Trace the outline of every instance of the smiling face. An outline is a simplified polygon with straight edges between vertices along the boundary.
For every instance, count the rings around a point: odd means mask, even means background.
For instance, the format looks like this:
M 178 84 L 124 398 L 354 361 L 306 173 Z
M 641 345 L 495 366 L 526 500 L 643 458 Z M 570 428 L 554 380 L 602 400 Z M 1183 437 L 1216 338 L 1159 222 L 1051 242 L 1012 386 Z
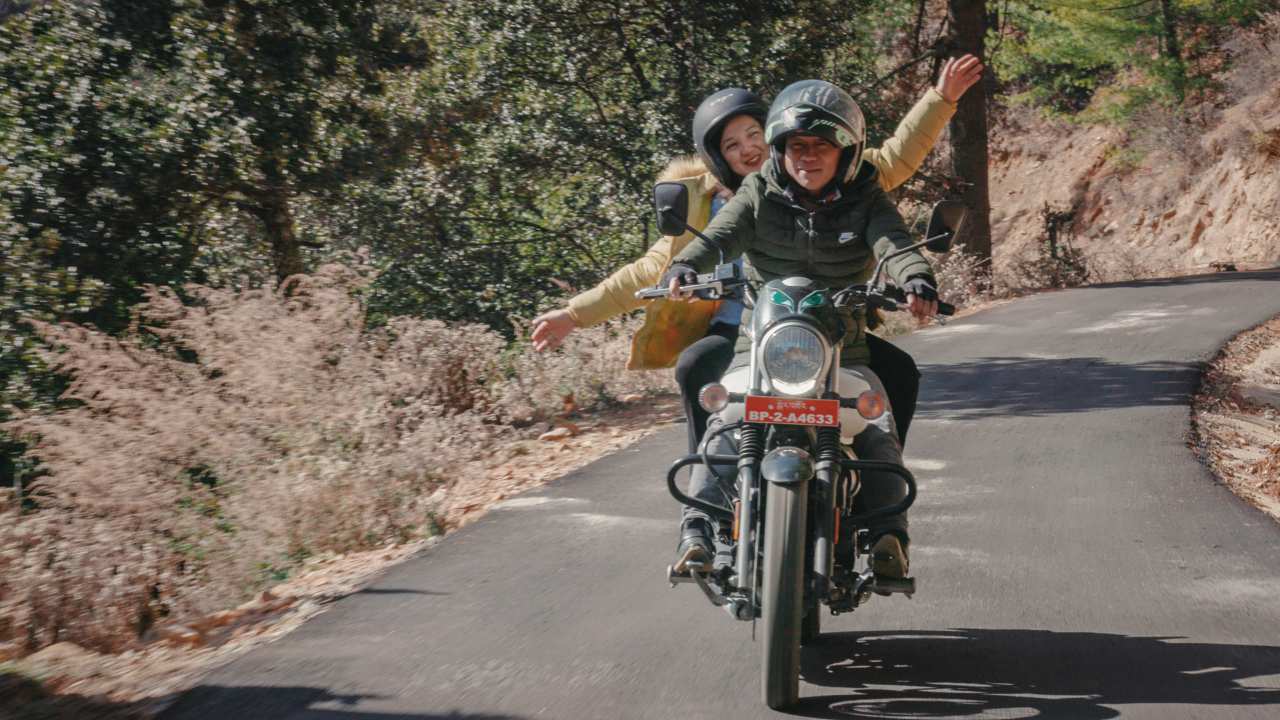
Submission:
M 785 142 L 784 162 L 787 173 L 807 192 L 815 194 L 828 184 L 834 177 L 840 160 L 840 149 L 823 138 L 811 135 L 798 134 L 788 137 Z
M 759 170 L 768 156 L 768 149 L 760 123 L 751 115 L 737 115 L 726 123 L 719 142 L 719 150 L 732 171 L 741 178 Z

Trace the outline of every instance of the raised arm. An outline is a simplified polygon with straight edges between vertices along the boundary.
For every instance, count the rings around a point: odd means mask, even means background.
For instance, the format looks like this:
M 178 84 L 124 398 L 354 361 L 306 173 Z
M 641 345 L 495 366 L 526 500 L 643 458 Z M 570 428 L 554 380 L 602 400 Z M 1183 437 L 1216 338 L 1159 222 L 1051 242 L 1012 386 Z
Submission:
M 863 159 L 877 167 L 881 188 L 892 191 L 908 179 L 917 171 L 956 111 L 956 102 L 981 76 L 984 67 L 975 56 L 966 55 L 960 58 L 951 58 L 944 65 L 935 86 L 928 89 L 907 115 L 901 120 L 893 136 L 878 148 L 864 150 Z

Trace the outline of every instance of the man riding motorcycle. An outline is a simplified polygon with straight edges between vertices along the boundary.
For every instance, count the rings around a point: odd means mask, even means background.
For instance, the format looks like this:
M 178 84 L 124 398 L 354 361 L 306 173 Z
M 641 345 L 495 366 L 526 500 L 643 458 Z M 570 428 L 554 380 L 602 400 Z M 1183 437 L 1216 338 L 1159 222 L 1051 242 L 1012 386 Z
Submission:
M 675 297 L 689 297 L 679 286 L 692 282 L 697 272 L 709 270 L 721 258 L 743 257 L 746 277 L 755 285 L 784 277 L 803 276 L 832 291 L 869 279 L 873 259 L 913 244 L 902 219 L 877 180 L 878 169 L 862 160 L 866 126 L 857 103 L 842 89 L 821 80 L 807 80 L 789 85 L 773 102 L 765 123 L 765 139 L 772 148 L 772 156 L 758 173 L 748 176 L 734 196 L 705 228 L 705 239 L 696 238 L 675 256 L 663 279 Z M 888 260 L 887 274 L 907 293 L 909 311 L 924 320 L 937 312 L 936 285 L 929 262 L 915 250 Z M 908 576 L 908 539 L 906 514 L 877 519 L 871 526 L 872 566 L 877 575 L 899 579 Z M 700 511 L 686 507 L 675 568 L 679 570 L 688 564 L 709 562 L 714 553 L 712 520 Z M 853 446 L 858 458 L 901 463 L 901 446 L 889 412 L 857 436 Z M 896 474 L 865 471 L 859 501 L 864 512 L 893 504 L 906 496 L 906 485 Z M 865 311 L 843 308 L 849 328 L 840 357 L 843 366 L 865 366 L 869 359 Z M 695 467 L 690 479 L 689 495 L 709 502 L 725 504 L 706 467 Z M 707 451 L 713 455 L 733 452 L 728 434 L 718 434 Z M 745 363 L 749 340 L 739 338 L 735 363 Z
M 661 238 L 644 256 L 620 269 L 592 289 L 573 297 L 566 308 L 549 311 L 534 319 L 532 338 L 536 350 L 553 348 L 574 330 L 644 306 L 645 323 L 633 338 L 627 369 L 665 368 L 675 363 L 689 424 L 691 450 L 705 429 L 706 414 L 695 401 L 698 388 L 721 375 L 732 357 L 732 338 L 736 338 L 741 306 L 733 302 L 689 304 L 662 300 L 646 301 L 635 298 L 635 291 L 654 285 L 668 265 L 671 257 L 691 240 L 692 234 Z M 750 91 L 731 88 L 706 97 L 694 117 L 693 136 L 701 161 L 683 158 L 674 161 L 659 179 L 684 181 L 690 188 L 689 222 L 697 229 L 702 229 L 747 175 L 759 169 L 769 158 L 762 125 L 768 107 Z M 950 59 L 941 70 L 936 86 L 929 89 L 898 126 L 894 136 L 881 147 L 867 149 L 862 158 L 878 167 L 877 182 L 886 190 L 893 190 L 915 172 L 951 117 L 960 96 L 979 79 L 984 68 L 975 56 Z M 882 376 L 891 403 L 897 408 L 898 435 L 905 439 L 920 379 L 912 358 L 888 342 L 869 335 L 870 366 Z

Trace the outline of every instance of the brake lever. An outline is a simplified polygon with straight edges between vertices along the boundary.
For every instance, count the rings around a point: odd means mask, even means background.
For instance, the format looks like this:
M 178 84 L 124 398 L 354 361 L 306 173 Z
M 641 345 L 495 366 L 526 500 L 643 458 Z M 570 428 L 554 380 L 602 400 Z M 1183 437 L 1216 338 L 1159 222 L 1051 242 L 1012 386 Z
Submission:
M 700 296 L 701 299 L 716 300 L 725 298 L 725 290 L 722 281 L 716 281 L 678 286 L 680 290 L 692 292 L 702 290 L 710 290 L 713 292 L 706 296 Z M 671 295 L 668 287 L 655 286 L 636 291 L 634 295 L 637 299 L 647 299 L 666 298 Z

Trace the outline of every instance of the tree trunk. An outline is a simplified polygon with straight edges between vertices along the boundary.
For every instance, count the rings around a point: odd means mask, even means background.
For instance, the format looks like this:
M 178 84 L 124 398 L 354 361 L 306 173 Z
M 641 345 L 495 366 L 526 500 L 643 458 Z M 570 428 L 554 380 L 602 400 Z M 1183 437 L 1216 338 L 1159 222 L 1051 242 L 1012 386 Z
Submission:
M 300 246 L 295 230 L 295 225 L 286 195 L 282 193 L 272 193 L 262 199 L 262 203 L 257 215 L 262 223 L 271 246 L 273 264 L 278 281 L 283 282 L 287 277 L 304 272 Z
M 988 171 L 987 91 L 985 82 L 979 81 L 961 97 L 956 114 L 950 122 L 953 174 L 961 182 L 961 197 L 970 210 L 961 236 L 957 241 L 963 243 L 967 251 L 989 260 L 992 252 Z M 984 42 L 987 12 L 985 0 L 949 0 L 948 9 L 951 32 L 952 56 L 958 56 L 968 53 L 983 59 L 986 65 Z
M 1176 25 L 1176 12 L 1171 0 L 1161 0 L 1160 4 L 1163 28 L 1163 48 L 1165 57 L 1173 63 L 1175 75 L 1172 79 L 1174 88 L 1179 102 L 1184 99 L 1185 91 L 1185 68 L 1181 54 Z

